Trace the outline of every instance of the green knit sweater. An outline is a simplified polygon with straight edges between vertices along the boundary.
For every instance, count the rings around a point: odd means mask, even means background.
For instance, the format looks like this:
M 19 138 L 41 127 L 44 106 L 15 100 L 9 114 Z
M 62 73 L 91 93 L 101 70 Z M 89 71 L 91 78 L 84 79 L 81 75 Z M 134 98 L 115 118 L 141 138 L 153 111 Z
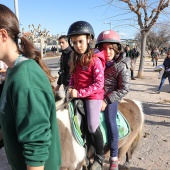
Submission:
M 11 69 L 8 69 L 5 83 L 0 102 L 0 124 L 3 135 L 4 143 L 7 156 L 9 162 L 13 170 L 27 170 L 26 165 L 35 166 L 40 166 L 44 165 L 46 170 L 58 170 L 60 166 L 61 162 L 60 140 L 59 138 L 58 125 L 56 119 L 56 109 L 54 97 L 50 83 L 47 77 L 43 71 L 37 63 L 34 60 L 30 59 L 19 63 Z

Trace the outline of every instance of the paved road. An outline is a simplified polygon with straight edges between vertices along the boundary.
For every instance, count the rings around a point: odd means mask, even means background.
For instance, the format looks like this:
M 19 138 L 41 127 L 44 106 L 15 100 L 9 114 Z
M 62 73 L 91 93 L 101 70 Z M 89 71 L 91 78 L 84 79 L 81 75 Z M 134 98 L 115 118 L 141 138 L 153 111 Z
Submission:
M 51 71 L 52 75 L 54 76 L 58 75 L 59 66 L 59 62 L 60 56 L 56 56 L 58 57 L 46 58 L 43 59 L 44 62 L 48 67 Z

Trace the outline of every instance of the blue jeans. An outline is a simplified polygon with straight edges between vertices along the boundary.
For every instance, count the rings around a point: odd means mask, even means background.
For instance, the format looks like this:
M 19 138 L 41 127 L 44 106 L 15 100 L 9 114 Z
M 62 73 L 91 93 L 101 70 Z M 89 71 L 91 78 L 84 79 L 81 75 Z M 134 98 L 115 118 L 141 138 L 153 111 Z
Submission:
M 110 147 L 110 156 L 113 157 L 117 157 L 118 155 L 118 130 L 116 122 L 117 111 L 118 107 L 118 103 L 116 102 L 115 102 L 111 104 L 108 104 L 105 110 L 106 123 L 108 132 L 108 139 Z
M 170 76 L 167 76 L 165 73 L 162 75 L 160 86 L 159 84 L 158 92 L 159 91 L 161 90 L 166 79 L 168 77 L 169 85 L 170 83 Z

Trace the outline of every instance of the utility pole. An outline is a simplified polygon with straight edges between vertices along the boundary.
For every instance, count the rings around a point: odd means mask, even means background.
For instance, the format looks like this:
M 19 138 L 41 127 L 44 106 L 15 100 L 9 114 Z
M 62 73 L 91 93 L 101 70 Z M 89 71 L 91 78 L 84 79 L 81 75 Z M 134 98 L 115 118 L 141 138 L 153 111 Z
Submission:
M 112 22 L 106 23 L 105 21 L 104 24 L 109 24 L 110 26 L 110 30 L 112 30 Z
M 18 4 L 18 0 L 14 0 L 15 13 L 17 18 L 18 18 L 18 22 L 19 20 L 19 15 Z

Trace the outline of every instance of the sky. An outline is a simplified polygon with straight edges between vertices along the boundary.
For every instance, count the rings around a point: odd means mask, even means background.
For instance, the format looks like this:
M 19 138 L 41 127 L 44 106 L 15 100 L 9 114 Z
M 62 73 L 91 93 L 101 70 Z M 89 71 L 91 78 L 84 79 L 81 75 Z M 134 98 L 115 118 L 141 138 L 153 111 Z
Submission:
M 68 29 L 71 24 L 77 21 L 83 20 L 89 22 L 93 27 L 95 34 L 96 38 L 99 34 L 99 33 L 105 30 L 113 29 L 119 33 L 121 39 L 129 39 L 134 38 L 139 31 L 138 26 L 133 20 L 136 20 L 136 16 L 129 13 L 123 9 L 127 8 L 124 3 L 117 4 L 123 8 L 114 8 L 117 6 L 116 2 L 113 6 L 106 5 L 106 0 L 61 0 L 63 1 L 57 0 L 18 0 L 19 18 L 20 25 L 21 31 L 23 27 L 26 33 L 29 30 L 28 25 L 34 24 L 36 29 L 40 23 L 42 31 L 44 28 L 50 32 L 48 33 L 52 35 L 63 34 L 67 34 Z M 0 0 L 0 2 L 8 7 L 15 13 L 14 0 Z

